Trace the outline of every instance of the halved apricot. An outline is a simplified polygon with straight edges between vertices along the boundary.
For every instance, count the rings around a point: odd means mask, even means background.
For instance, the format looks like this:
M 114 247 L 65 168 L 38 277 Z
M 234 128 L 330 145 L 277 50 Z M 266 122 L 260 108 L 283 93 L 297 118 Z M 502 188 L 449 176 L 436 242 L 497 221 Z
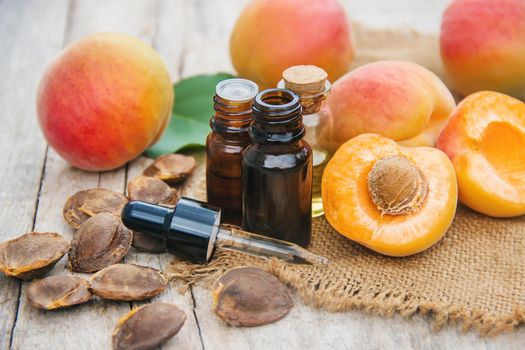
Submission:
M 450 119 L 442 131 L 438 139 L 437 147 L 445 152 L 452 161 L 457 175 L 460 201 L 474 210 L 493 217 L 511 217 L 525 214 L 525 103 L 504 94 L 487 91 L 483 91 L 469 96 L 463 100 L 453 112 Z
M 402 147 L 392 140 L 376 134 L 362 134 L 348 141 L 339 148 L 326 167 L 322 180 L 322 194 L 326 218 L 332 227 L 341 234 L 377 252 L 392 256 L 408 256 L 427 249 L 441 239 L 451 224 L 455 214 L 457 203 L 457 184 L 453 167 L 447 155 L 435 148 L 425 147 Z

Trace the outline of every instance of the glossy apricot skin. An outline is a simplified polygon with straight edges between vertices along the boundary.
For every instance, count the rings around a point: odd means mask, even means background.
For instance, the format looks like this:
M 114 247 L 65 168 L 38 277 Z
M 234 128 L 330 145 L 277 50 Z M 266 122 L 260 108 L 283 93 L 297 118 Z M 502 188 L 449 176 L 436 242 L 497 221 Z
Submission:
M 337 0 L 280 0 L 276 1 L 258 0 L 252 0 L 245 7 L 239 17 L 232 32 L 230 40 L 230 53 L 233 65 L 240 76 L 256 82 L 261 90 L 275 87 L 281 78 L 282 73 L 285 69 L 295 65 L 310 64 L 318 66 L 326 70 L 330 80 L 334 81 L 348 71 L 354 56 L 354 49 L 350 23 L 342 6 Z
M 333 153 L 346 141 L 362 133 L 377 133 L 401 142 L 408 146 L 433 146 L 440 131 L 455 106 L 455 102 L 449 90 L 435 74 L 420 65 L 406 61 L 377 61 L 360 67 L 350 72 L 334 83 L 325 108 L 321 112 L 320 123 L 317 130 L 319 143 Z
M 457 185 L 453 167 L 449 159 L 443 152 L 431 147 L 402 147 L 392 140 L 377 134 L 362 134 L 348 141 L 340 147 L 328 163 L 322 178 L 322 194 L 326 219 L 336 231 L 354 241 L 379 253 L 390 256 L 408 256 L 424 251 L 440 240 L 446 232 L 453 220 L 457 204 Z M 404 215 L 382 215 L 374 204 L 368 191 L 368 175 L 377 160 L 394 155 L 405 156 L 421 171 L 428 182 L 428 195 L 422 207 L 413 213 Z
M 137 157 L 160 137 L 170 118 L 174 94 L 167 68 L 158 54 L 149 46 L 138 39 L 127 35 L 115 33 L 98 33 L 84 37 L 67 48 L 49 65 L 40 83 L 37 98 L 38 121 L 47 142 L 60 156 L 77 168 L 90 171 L 98 171 L 114 169 Z
M 493 217 L 513 217 L 525 214 L 525 104 L 517 99 L 497 92 L 484 91 L 470 95 L 461 102 L 452 114 L 450 119 L 438 138 L 437 147 L 446 153 L 452 161 L 457 175 L 460 201 L 474 210 Z
M 484 90 L 492 90 L 508 94 L 521 99 L 525 98 L 525 0 L 456 0 L 449 5 L 442 18 L 440 37 L 440 50 L 447 78 L 454 89 L 465 95 Z

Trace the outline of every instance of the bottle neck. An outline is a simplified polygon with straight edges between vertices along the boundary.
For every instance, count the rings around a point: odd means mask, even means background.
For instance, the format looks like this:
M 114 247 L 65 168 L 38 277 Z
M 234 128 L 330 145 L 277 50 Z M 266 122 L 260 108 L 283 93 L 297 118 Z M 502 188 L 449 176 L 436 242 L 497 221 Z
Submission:
M 313 93 L 302 93 L 298 91 L 291 90 L 300 96 L 300 102 L 303 108 L 303 113 L 306 119 L 306 115 L 316 114 L 320 111 L 331 89 L 331 83 L 327 80 L 324 84 L 324 89 L 320 92 L 312 94 Z M 280 88 L 287 88 L 284 80 L 280 80 L 277 86 Z
M 210 126 L 213 131 L 220 133 L 226 132 L 227 133 L 233 133 L 246 132 L 253 119 L 252 114 L 252 110 L 253 100 L 243 101 L 236 101 L 225 99 L 215 94 L 214 99 L 214 108 L 215 112 L 210 121 Z
M 289 90 L 281 89 L 269 89 L 259 93 L 256 97 L 253 106 L 253 114 L 254 120 L 249 129 L 250 136 L 254 142 L 261 144 L 286 144 L 296 142 L 302 139 L 305 134 L 305 130 L 302 118 L 302 109 L 298 95 Z

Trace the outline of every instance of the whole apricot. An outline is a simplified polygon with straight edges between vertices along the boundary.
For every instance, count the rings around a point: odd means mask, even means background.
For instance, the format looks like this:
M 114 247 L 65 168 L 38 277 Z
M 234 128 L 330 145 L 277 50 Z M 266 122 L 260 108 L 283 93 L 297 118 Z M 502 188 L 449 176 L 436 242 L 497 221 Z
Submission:
M 520 98 L 525 98 L 525 0 L 457 0 L 449 5 L 442 18 L 440 38 L 441 54 L 446 72 L 453 88 L 465 95 L 484 90 L 492 90 L 508 94 Z
M 316 65 L 327 71 L 330 80 L 334 81 L 347 72 L 354 55 L 350 25 L 346 17 L 344 9 L 337 0 L 282 0 L 276 1 L 252 0 L 244 9 L 237 21 L 230 39 L 230 50 L 232 62 L 239 75 L 256 82 L 261 90 L 274 87 L 281 78 L 282 71 L 291 66 L 306 64 Z
M 408 61 L 378 61 L 360 67 L 348 73 L 332 85 L 332 93 L 328 96 L 326 107 L 322 111 L 318 129 L 318 142 L 332 153 L 343 143 L 360 134 L 367 133 L 377 133 L 409 146 L 433 146 L 442 127 L 455 106 L 455 102 L 450 92 L 439 78 L 426 68 Z
M 339 148 L 326 166 L 322 179 L 322 196 L 326 219 L 336 231 L 356 242 L 377 252 L 391 256 L 407 256 L 426 250 L 440 240 L 448 229 L 454 218 L 458 199 L 456 178 L 452 164 L 446 154 L 435 148 L 427 147 L 404 147 L 392 140 L 377 134 L 362 134 L 348 141 Z
M 111 33 L 100 33 L 85 37 L 69 47 L 49 66 L 40 83 L 37 101 L 38 120 L 43 133 L 50 146 L 66 160 L 76 167 L 91 171 L 107 170 L 119 167 L 140 154 L 160 137 L 169 120 L 174 94 L 167 70 L 158 54 L 150 47 L 136 38 L 121 34 Z
M 446 153 L 452 161 L 457 175 L 460 201 L 471 208 L 486 215 L 497 217 L 511 217 L 525 214 L 525 104 L 518 100 L 507 95 L 495 92 L 484 91 L 470 95 L 461 102 L 452 114 L 450 119 L 438 138 L 437 147 Z

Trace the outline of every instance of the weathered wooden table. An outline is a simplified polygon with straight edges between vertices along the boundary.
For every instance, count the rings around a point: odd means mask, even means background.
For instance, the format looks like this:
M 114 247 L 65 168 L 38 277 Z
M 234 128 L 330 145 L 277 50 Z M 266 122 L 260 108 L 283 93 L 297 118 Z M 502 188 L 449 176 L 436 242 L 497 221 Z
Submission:
M 163 57 L 174 81 L 194 74 L 221 71 L 232 71 L 228 53 L 229 34 L 245 0 L 198 1 L 184 0 L 84 0 L 0 0 L 0 242 L 30 231 L 57 231 L 69 239 L 73 233 L 63 221 L 61 209 L 67 197 L 80 189 L 102 187 L 124 192 L 126 180 L 138 174 L 147 160 L 143 157 L 116 171 L 101 173 L 89 173 L 73 169 L 46 146 L 36 123 L 35 100 L 37 85 L 47 63 L 65 46 L 86 34 L 98 31 L 117 31 L 134 35 L 151 44 Z M 418 316 L 406 320 L 398 316 L 387 319 L 357 311 L 335 314 L 312 309 L 296 300 L 296 306 L 288 316 L 276 324 L 251 329 L 229 328 L 212 313 L 210 291 L 194 286 L 184 295 L 179 294 L 175 285 L 156 299 L 176 303 L 187 313 L 187 322 L 178 335 L 162 347 L 177 349 L 365 349 L 388 348 L 411 349 L 447 349 L 458 348 L 523 349 L 525 342 L 525 329 L 490 339 L 481 338 L 474 332 L 463 334 L 453 326 L 434 334 L 429 319 Z M 32 308 L 26 301 L 27 284 L 0 276 L 0 349 L 110 349 L 111 332 L 118 319 L 130 310 L 133 304 L 97 301 L 65 311 L 43 312 Z M 344 4 L 351 18 L 378 27 L 411 27 L 428 32 L 436 32 L 439 27 L 440 16 L 448 0 L 430 1 L 407 0 L 389 1 L 346 0 Z M 168 255 L 151 255 L 132 250 L 125 261 L 161 268 L 170 261 Z M 63 259 L 54 269 L 53 274 L 69 274 Z

